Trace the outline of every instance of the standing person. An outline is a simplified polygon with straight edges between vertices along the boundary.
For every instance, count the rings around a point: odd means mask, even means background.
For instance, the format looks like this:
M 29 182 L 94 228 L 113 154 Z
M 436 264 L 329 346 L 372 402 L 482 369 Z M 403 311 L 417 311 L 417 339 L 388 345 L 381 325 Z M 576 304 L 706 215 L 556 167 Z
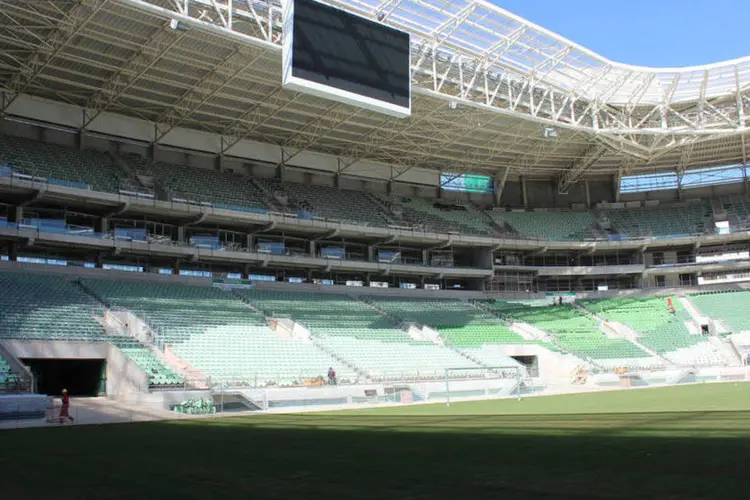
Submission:
M 59 419 L 61 425 L 63 424 L 65 418 L 69 419 L 72 423 L 75 419 L 69 415 L 70 401 L 67 391 L 67 389 L 63 389 L 61 398 L 62 402 Z
M 334 385 L 334 371 L 332 367 L 329 367 L 328 374 L 327 372 L 328 381 L 329 385 Z

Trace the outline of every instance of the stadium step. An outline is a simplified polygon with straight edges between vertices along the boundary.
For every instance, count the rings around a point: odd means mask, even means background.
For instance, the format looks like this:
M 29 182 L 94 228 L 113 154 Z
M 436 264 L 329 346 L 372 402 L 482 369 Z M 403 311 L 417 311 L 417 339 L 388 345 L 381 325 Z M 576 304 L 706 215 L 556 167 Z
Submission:
M 622 332 L 618 323 L 612 323 L 609 327 L 617 333 L 619 333 L 621 338 L 627 340 L 647 353 L 667 365 L 673 364 L 671 362 L 652 349 L 639 342 L 636 336 L 639 332 L 637 332 L 626 325 L 622 325 L 627 331 Z M 601 331 L 605 334 L 609 332 L 605 326 L 607 323 L 603 318 L 591 311 L 577 304 L 573 303 L 572 306 L 584 313 L 596 319 L 599 323 Z

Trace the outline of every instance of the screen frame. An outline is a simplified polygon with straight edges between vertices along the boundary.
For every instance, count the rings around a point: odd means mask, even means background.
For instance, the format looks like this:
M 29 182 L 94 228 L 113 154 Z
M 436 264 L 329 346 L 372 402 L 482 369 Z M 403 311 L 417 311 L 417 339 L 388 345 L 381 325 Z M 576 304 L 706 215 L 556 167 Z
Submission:
M 408 32 L 384 25 L 384 27 L 406 34 L 409 38 L 409 66 L 408 87 L 409 91 L 408 106 L 406 107 L 347 91 L 294 76 L 293 71 L 294 9 L 296 0 L 285 0 L 284 5 L 282 28 L 283 35 L 282 52 L 282 87 L 294 91 L 311 94 L 315 96 L 389 115 L 400 118 L 407 118 L 411 116 L 412 98 L 412 87 L 411 68 L 412 64 L 411 43 L 411 36 Z M 355 13 L 344 10 L 347 14 L 372 22 L 373 20 Z M 305 0 L 326 5 L 331 6 L 317 0 Z

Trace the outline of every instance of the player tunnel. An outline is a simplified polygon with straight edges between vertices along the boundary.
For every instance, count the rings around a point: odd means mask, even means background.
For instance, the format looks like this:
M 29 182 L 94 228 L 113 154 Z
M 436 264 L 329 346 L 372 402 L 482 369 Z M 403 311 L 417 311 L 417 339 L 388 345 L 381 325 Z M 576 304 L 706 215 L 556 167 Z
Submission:
M 511 356 L 514 360 L 518 362 L 526 368 L 527 372 L 530 377 L 539 377 L 539 364 L 538 357 L 534 355 L 517 355 L 515 356 Z
M 30 369 L 34 377 L 37 392 L 43 394 L 59 395 L 65 387 L 71 396 L 102 396 L 106 394 L 106 359 L 66 359 L 44 358 L 21 359 Z

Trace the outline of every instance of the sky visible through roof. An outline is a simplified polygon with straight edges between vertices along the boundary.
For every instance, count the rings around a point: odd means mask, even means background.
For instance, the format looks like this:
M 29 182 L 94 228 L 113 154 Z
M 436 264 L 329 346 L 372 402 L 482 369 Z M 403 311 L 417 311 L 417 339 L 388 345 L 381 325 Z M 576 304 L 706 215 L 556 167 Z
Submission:
M 750 37 L 747 26 L 750 15 L 750 1 L 745 0 L 542 0 L 489 0 L 497 5 L 532 22 L 561 35 L 613 61 L 642 66 L 673 67 L 709 64 L 750 55 Z

